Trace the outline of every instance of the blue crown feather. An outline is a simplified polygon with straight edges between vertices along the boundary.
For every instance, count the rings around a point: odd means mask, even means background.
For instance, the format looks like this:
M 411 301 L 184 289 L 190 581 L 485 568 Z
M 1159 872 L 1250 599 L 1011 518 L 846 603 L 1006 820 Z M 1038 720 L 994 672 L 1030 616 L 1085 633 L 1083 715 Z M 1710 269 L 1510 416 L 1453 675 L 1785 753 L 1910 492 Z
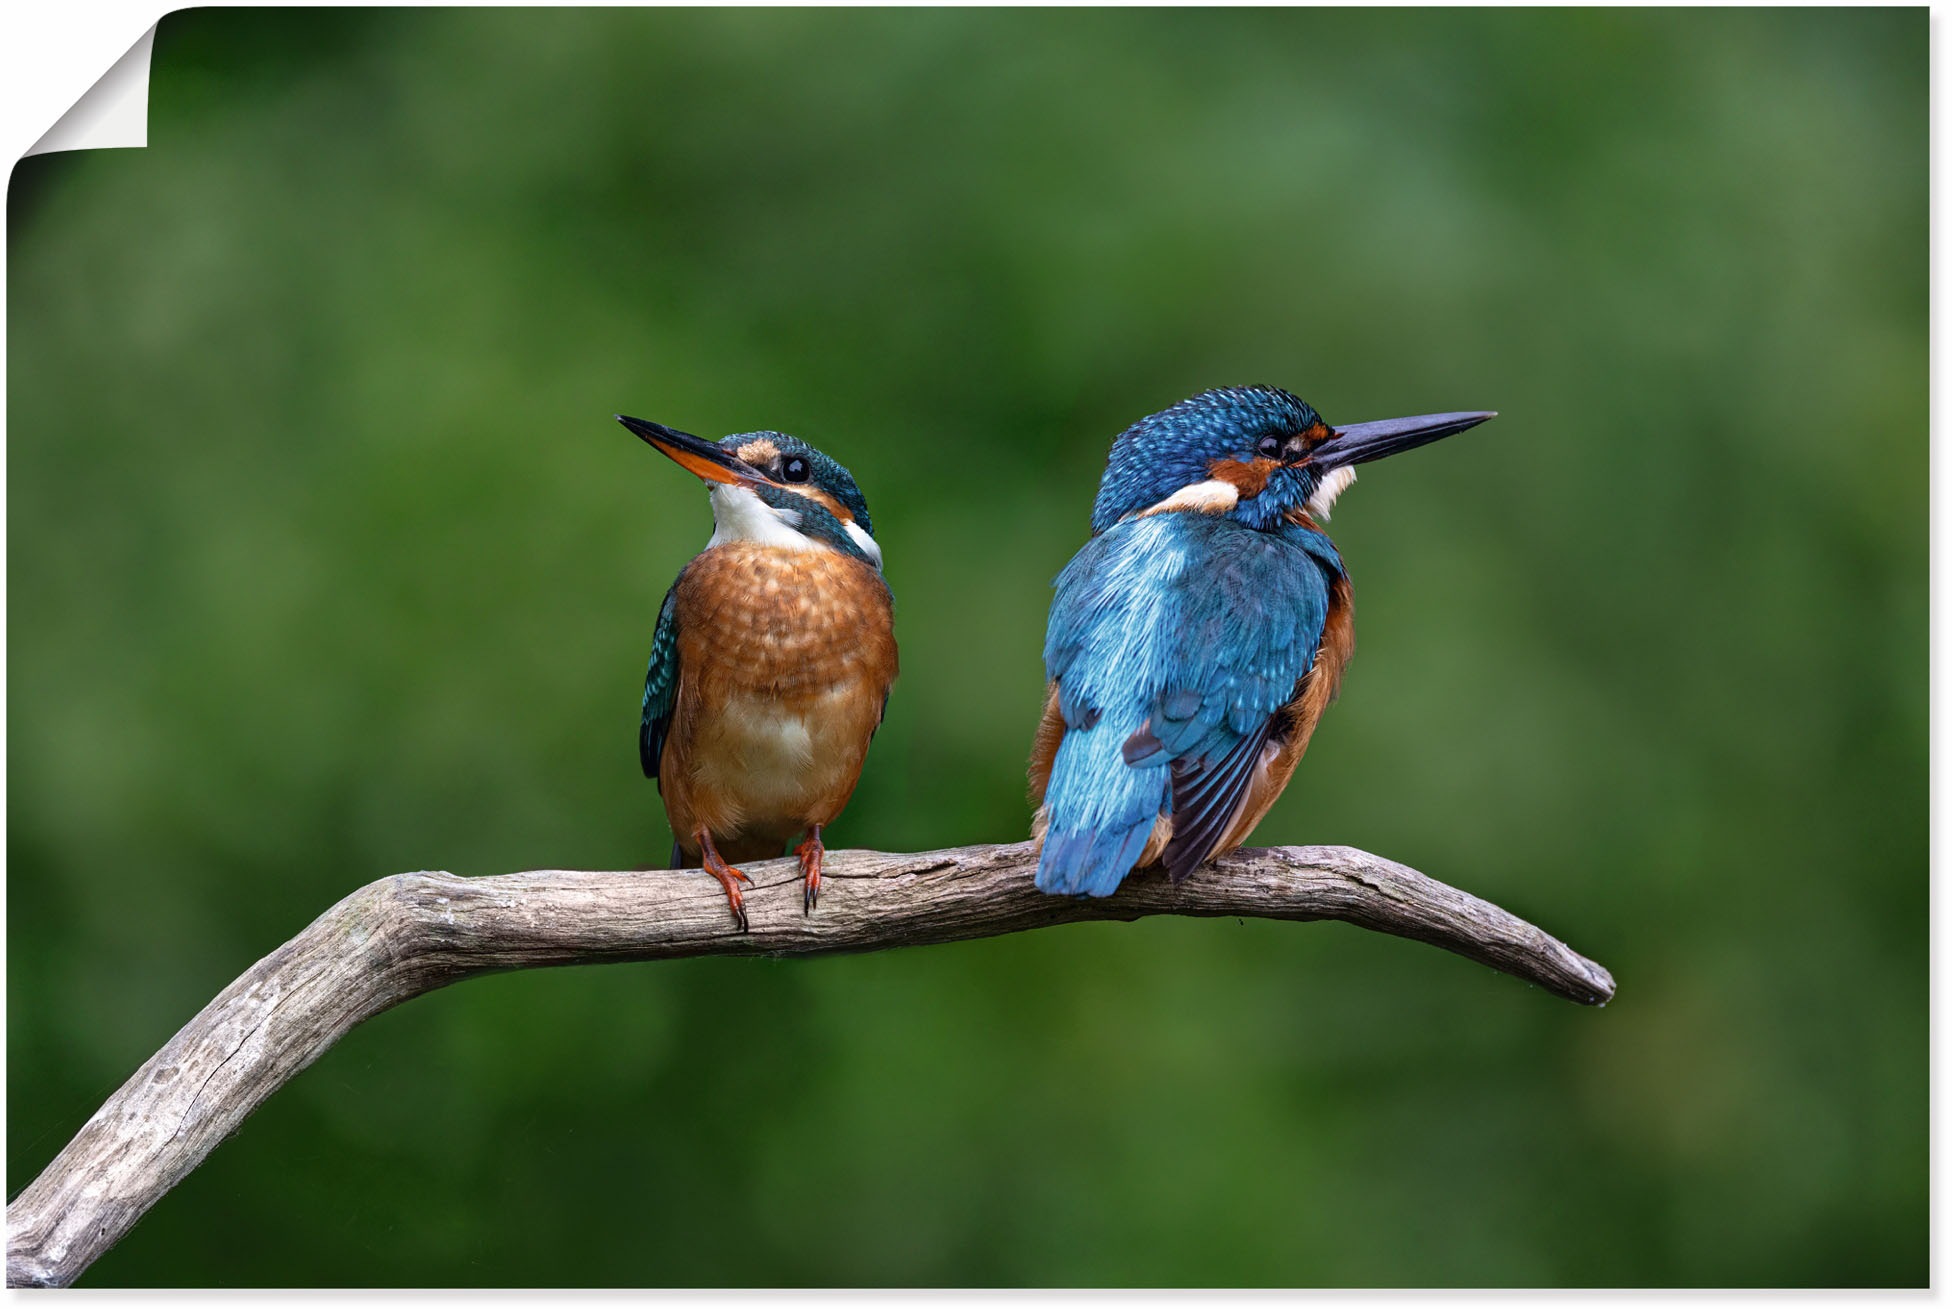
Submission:
M 1284 390 L 1266 385 L 1212 389 L 1137 421 L 1114 441 L 1093 509 L 1092 532 L 1101 533 L 1126 516 L 1154 506 L 1181 489 L 1207 479 L 1209 463 L 1219 459 L 1251 457 L 1257 441 L 1266 434 L 1282 438 L 1311 429 L 1322 420 L 1310 405 Z M 1252 526 L 1269 526 L 1289 509 L 1303 506 L 1313 488 L 1313 475 L 1303 467 L 1279 469 L 1267 489 L 1244 509 Z

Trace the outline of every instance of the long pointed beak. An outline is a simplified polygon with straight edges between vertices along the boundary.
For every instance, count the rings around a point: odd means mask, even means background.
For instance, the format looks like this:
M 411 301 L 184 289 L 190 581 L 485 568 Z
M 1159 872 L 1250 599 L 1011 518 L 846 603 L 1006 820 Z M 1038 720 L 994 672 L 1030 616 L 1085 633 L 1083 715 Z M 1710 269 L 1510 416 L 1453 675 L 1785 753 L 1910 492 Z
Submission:
M 661 424 L 619 414 L 614 416 L 622 425 L 684 468 L 707 481 L 731 484 L 758 482 L 766 480 L 717 444 Z
M 1493 411 L 1473 411 L 1425 415 L 1355 424 L 1337 429 L 1328 439 L 1315 446 L 1309 456 L 1310 465 L 1321 470 L 1363 463 L 1412 449 L 1470 429 L 1498 415 Z

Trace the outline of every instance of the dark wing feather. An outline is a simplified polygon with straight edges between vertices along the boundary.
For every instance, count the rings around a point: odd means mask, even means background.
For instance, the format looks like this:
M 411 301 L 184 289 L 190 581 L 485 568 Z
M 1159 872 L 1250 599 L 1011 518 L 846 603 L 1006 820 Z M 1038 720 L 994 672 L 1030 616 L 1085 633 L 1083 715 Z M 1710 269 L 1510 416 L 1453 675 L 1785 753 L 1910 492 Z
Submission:
M 674 582 L 663 601 L 659 614 L 646 678 L 639 738 L 640 762 L 646 778 L 658 778 L 662 748 L 667 735 L 674 706 L 679 672 L 679 656 L 675 599 L 678 583 Z
M 1223 754 L 1196 760 L 1184 756 L 1173 761 L 1171 775 L 1173 823 L 1172 836 L 1161 856 L 1174 884 L 1180 883 L 1211 855 L 1233 820 L 1250 783 L 1274 721 L 1270 715 Z

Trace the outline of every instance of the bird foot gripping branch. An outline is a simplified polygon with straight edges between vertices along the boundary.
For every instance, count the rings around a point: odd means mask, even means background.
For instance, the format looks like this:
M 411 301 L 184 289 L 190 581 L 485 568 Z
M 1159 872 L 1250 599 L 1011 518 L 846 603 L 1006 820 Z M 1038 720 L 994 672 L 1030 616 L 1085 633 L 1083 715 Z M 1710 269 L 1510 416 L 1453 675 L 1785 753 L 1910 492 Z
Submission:
M 811 914 L 817 905 L 819 898 L 825 850 L 821 839 L 820 825 L 815 824 L 806 838 L 796 849 L 800 873 L 803 883 L 803 913 Z

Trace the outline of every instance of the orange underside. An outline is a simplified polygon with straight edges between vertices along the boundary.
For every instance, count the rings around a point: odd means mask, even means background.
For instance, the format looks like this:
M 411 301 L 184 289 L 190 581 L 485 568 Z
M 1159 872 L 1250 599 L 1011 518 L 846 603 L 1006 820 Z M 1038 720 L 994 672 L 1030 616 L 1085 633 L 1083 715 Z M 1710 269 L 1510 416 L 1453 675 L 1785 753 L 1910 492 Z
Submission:
M 865 564 L 831 550 L 791 551 L 739 542 L 710 549 L 687 566 L 676 593 L 680 671 L 672 722 L 660 763 L 660 789 L 681 850 L 697 853 L 696 829 L 705 828 L 728 860 L 776 857 L 801 832 L 836 819 L 852 795 L 898 665 L 890 595 L 878 572 Z

